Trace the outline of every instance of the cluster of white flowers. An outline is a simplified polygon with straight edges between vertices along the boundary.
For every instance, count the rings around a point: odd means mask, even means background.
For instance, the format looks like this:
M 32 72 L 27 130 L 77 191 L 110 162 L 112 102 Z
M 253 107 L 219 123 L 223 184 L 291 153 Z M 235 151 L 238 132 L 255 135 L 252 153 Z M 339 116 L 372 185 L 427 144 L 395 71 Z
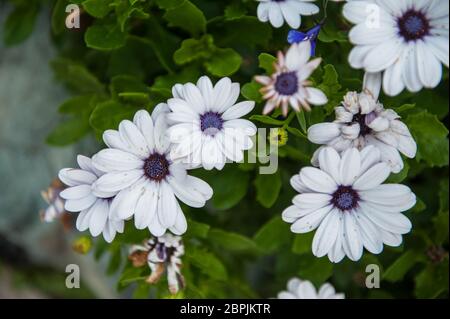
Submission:
M 355 262 L 361 258 L 364 248 L 375 255 L 381 253 L 384 245 L 399 246 L 403 235 L 412 230 L 411 222 L 402 213 L 415 206 L 416 198 L 408 186 L 397 184 L 383 184 L 391 173 L 400 173 L 404 166 L 401 154 L 409 158 L 416 157 L 417 146 L 409 130 L 395 111 L 385 108 L 377 99 L 382 86 L 387 95 L 398 95 L 405 87 L 411 91 L 435 87 L 442 78 L 442 63 L 448 66 L 448 2 L 436 0 L 412 1 L 403 0 L 393 1 L 361 0 L 348 2 L 344 7 L 344 16 L 356 25 L 348 35 L 355 46 L 349 56 L 350 66 L 366 70 L 364 89 L 362 93 L 350 92 L 346 94 L 341 105 L 335 108 L 335 121 L 312 125 L 308 131 L 308 140 L 321 145 L 312 157 L 313 167 L 304 167 L 291 180 L 292 187 L 299 193 L 281 215 L 284 221 L 291 224 L 291 232 L 304 233 L 316 230 L 312 244 L 312 253 L 318 257 L 328 256 L 331 262 L 338 263 L 346 256 Z M 187 231 L 187 221 L 178 201 L 195 208 L 203 207 L 213 194 L 212 188 L 203 180 L 187 174 L 187 170 L 197 168 L 222 170 L 227 161 L 239 162 L 253 145 L 252 138 L 258 130 L 252 122 L 241 118 L 254 110 L 254 101 L 237 102 L 240 94 L 240 85 L 225 77 L 214 84 L 204 75 L 197 83 L 177 84 L 172 88 L 173 98 L 156 106 L 151 115 L 145 110 L 137 111 L 132 121 L 123 119 L 117 130 L 104 131 L 103 139 L 107 147 L 90 158 L 80 155 L 77 159 L 79 168 L 64 168 L 59 173 L 59 178 L 65 185 L 44 194 L 50 206 L 43 218 L 49 221 L 64 211 L 79 212 L 75 227 L 81 231 L 89 230 L 94 237 L 103 234 L 106 241 L 111 242 L 117 233 L 123 232 L 125 222 L 133 218 L 136 229 L 148 229 L 154 237 L 141 246 L 133 246 L 130 257 L 135 265 L 142 265 L 142 256 L 153 272 L 147 281 L 154 284 L 167 269 L 170 290 L 174 293 L 185 285 L 180 270 L 184 248 L 180 237 L 169 234 L 181 235 Z M 308 39 L 291 45 L 286 54 L 279 51 L 273 74 L 254 77 L 263 87 L 261 91 L 266 102 L 262 113 L 266 114 L 281 106 L 282 115 L 287 116 L 290 106 L 297 112 L 312 110 L 310 105 L 324 105 L 329 101 L 322 91 L 313 87 L 309 78 L 321 62 L 321 57 L 310 60 L 312 43 Z M 285 20 L 293 29 L 301 25 L 301 15 L 318 14 L 319 8 L 308 0 L 259 0 L 258 18 L 280 28 Z M 325 284 L 317 291 L 311 283 L 294 278 L 288 282 L 288 290 L 280 293 L 278 298 L 345 298 L 329 284 Z M 372 22 L 369 8 L 376 8 L 379 18 Z
M 207 183 L 196 177 L 186 174 L 189 168 L 198 167 L 223 169 L 226 160 L 238 161 L 243 158 L 243 151 L 252 147 L 250 136 L 256 134 L 256 128 L 252 122 L 239 118 L 250 112 L 254 106 L 254 102 L 245 101 L 235 104 L 240 94 L 240 86 L 223 77 L 214 87 L 208 77 L 204 76 L 199 79 L 197 86 L 191 83 L 174 85 L 173 92 L 174 98 L 156 106 L 151 115 L 145 110 L 138 111 L 135 115 L 133 121 L 123 120 L 119 125 L 118 130 L 108 130 L 104 132 L 103 139 L 108 148 L 101 150 L 90 159 L 84 156 L 78 156 L 78 169 L 63 168 L 59 174 L 60 180 L 69 187 L 59 194 L 65 201 L 65 209 L 70 212 L 80 212 L 75 226 L 81 231 L 89 229 L 93 237 L 102 233 L 106 241 L 111 242 L 117 233 L 123 232 L 125 221 L 133 217 L 136 229 L 149 229 L 153 236 L 162 236 L 168 230 L 177 235 L 183 234 L 187 229 L 187 222 L 178 200 L 192 207 L 200 208 L 212 197 L 213 191 Z

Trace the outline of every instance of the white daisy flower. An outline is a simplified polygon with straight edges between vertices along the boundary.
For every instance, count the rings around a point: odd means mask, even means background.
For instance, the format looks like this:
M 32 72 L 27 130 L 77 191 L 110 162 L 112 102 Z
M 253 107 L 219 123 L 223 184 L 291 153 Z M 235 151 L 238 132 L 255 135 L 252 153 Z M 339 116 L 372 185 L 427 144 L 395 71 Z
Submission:
M 285 21 L 292 28 L 296 29 L 300 27 L 301 23 L 301 15 L 307 16 L 316 14 L 320 11 L 317 5 L 310 3 L 312 0 L 256 0 L 259 2 L 257 12 L 258 19 L 262 22 L 266 22 L 270 21 L 271 25 L 277 28 L 281 27 Z
M 344 98 L 342 105 L 335 108 L 335 114 L 336 118 L 334 122 L 321 123 L 313 125 L 308 129 L 308 139 L 312 142 L 318 144 L 322 144 L 333 147 L 339 152 L 343 151 L 349 148 L 354 147 L 361 149 L 367 145 L 372 145 L 378 148 L 381 152 L 382 160 L 388 163 L 393 173 L 397 173 L 401 171 L 404 165 L 400 152 L 409 158 L 414 158 L 417 150 L 417 146 L 406 125 L 400 121 L 400 116 L 394 111 L 390 109 L 386 109 L 367 92 L 358 93 L 354 92 L 348 92 Z M 315 153 L 312 160 L 313 165 L 317 165 L 318 155 L 321 149 L 320 147 Z
M 349 62 L 353 68 L 362 68 L 381 83 L 386 94 L 393 96 L 398 94 L 406 88 L 412 92 L 416 92 L 424 88 L 435 88 L 439 83 L 442 76 L 442 63 L 448 67 L 449 63 L 449 2 L 442 0 L 423 0 L 419 1 L 401 0 L 391 1 L 368 0 L 364 1 L 353 1 L 346 3 L 343 10 L 344 16 L 357 26 L 352 28 L 349 34 L 350 41 L 356 45 L 349 54 Z
M 305 280 L 301 280 L 298 278 L 291 278 L 287 284 L 287 291 L 283 291 L 278 294 L 278 299 L 345 299 L 345 295 L 342 293 L 336 293 L 335 288 L 331 284 L 327 283 L 323 284 L 317 291 L 313 284 L 309 281 Z
M 364 246 L 372 254 L 379 254 L 383 249 L 383 244 L 390 246 L 399 246 L 402 241 L 402 235 L 410 232 L 412 226 L 410 220 L 400 212 L 407 211 L 416 204 L 416 197 L 407 186 L 396 184 L 382 184 L 390 174 L 389 166 L 381 160 L 380 150 L 372 146 L 368 146 L 360 152 L 355 148 L 347 149 L 341 156 L 331 147 L 324 148 L 318 156 L 319 168 L 309 167 L 302 168 L 299 174 L 291 177 L 291 186 L 300 193 L 294 197 L 292 206 L 283 211 L 282 217 L 285 222 L 292 223 L 291 231 L 295 233 L 305 233 L 317 229 L 313 239 L 312 251 L 315 256 L 320 257 L 327 255 L 330 261 L 337 263 L 346 255 L 355 262 L 361 258 Z
M 187 175 L 185 165 L 173 163 L 169 158 L 170 144 L 165 134 L 167 127 L 165 116 L 168 109 L 167 105 L 159 104 L 151 116 L 146 110 L 137 111 L 133 121 L 125 120 L 120 123 L 118 131 L 114 130 L 108 130 L 104 132 L 103 139 L 108 148 L 101 151 L 93 156 L 93 163 L 96 168 L 105 172 L 93 185 L 94 192 L 100 196 L 107 196 L 112 193 L 117 194 L 111 204 L 111 213 L 113 217 L 125 221 L 133 216 L 136 228 L 141 229 L 149 228 L 150 232 L 155 236 L 162 236 L 168 229 L 177 235 L 185 232 L 187 228 L 187 221 L 176 198 L 192 207 L 203 207 L 205 203 L 213 194 L 211 187 L 205 182 L 198 178 Z
M 240 117 L 250 113 L 256 104 L 252 101 L 245 101 L 235 104 L 240 94 L 240 84 L 231 82 L 230 78 L 222 78 L 214 87 L 208 76 L 203 76 L 198 81 L 196 86 L 192 83 L 174 85 L 172 91 L 174 98 L 168 100 L 168 105 L 172 112 L 166 115 L 171 125 L 168 131 L 169 138 L 174 145 L 170 155 L 173 160 L 181 160 L 186 164 L 194 167 L 203 166 L 207 171 L 215 168 L 221 170 L 228 159 L 237 163 L 243 160 L 243 151 L 252 148 L 253 142 L 251 138 L 257 131 L 256 126 L 251 122 Z
M 92 186 L 104 173 L 94 167 L 90 158 L 78 154 L 77 161 L 80 169 L 65 168 L 59 171 L 59 179 L 69 187 L 64 190 L 59 194 L 65 201 L 65 209 L 70 212 L 80 212 L 76 221 L 76 227 L 80 232 L 89 229 L 91 235 L 95 237 L 102 233 L 104 238 L 108 242 L 112 242 L 117 232 L 122 233 L 124 229 L 124 221 L 112 219 L 110 210 L 111 202 L 116 192 L 111 192 L 101 197 L 93 191 Z
M 150 285 L 158 282 L 165 271 L 167 271 L 167 275 L 169 290 L 172 294 L 176 294 L 181 289 L 185 288 L 185 281 L 181 271 L 182 262 L 181 258 L 184 254 L 184 246 L 181 237 L 171 235 L 170 233 L 166 233 L 165 235 L 153 238 L 145 242 L 144 245 L 135 245 L 131 248 L 129 258 L 135 267 L 142 267 L 146 261 L 151 270 L 151 274 L 146 280 Z
M 300 111 L 302 107 L 306 111 L 312 110 L 309 104 L 318 105 L 325 105 L 328 101 L 326 95 L 320 90 L 316 88 L 310 87 L 311 83 L 308 79 L 313 72 L 321 64 L 321 58 L 316 58 L 310 61 L 311 51 L 311 45 L 310 41 L 304 41 L 292 44 L 285 55 L 279 51 L 277 61 L 274 66 L 276 71 L 270 76 L 256 76 L 255 80 L 264 86 L 261 90 L 264 99 L 268 100 L 263 110 L 263 114 L 268 114 L 276 108 L 281 106 L 283 115 L 286 116 L 288 112 L 288 104 L 296 111 Z

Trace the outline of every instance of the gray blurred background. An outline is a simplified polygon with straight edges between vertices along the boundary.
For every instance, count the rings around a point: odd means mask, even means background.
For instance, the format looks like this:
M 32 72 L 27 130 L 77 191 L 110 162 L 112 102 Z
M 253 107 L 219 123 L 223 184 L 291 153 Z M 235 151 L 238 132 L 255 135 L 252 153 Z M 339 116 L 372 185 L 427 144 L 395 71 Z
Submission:
M 50 224 L 41 223 L 38 210 L 47 207 L 39 192 L 48 187 L 60 168 L 74 166 L 77 153 L 91 154 L 95 149 L 95 144 L 92 140 L 86 139 L 75 146 L 60 148 L 51 147 L 45 144 L 45 138 L 60 119 L 56 109 L 69 95 L 54 79 L 49 63 L 55 54 L 50 39 L 49 12 L 43 12 L 40 16 L 32 36 L 19 46 L 7 47 L 0 40 L 0 298 L 115 297 L 112 280 L 105 277 L 102 265 L 94 261 L 92 257 L 77 255 L 71 248 L 75 234 L 65 232 L 60 222 L 56 221 Z M 65 266 L 71 263 L 80 264 L 82 285 L 81 289 L 66 289 L 65 284 Z M 10 9 L 7 5 L 0 3 L 0 39 L 3 39 L 2 25 Z

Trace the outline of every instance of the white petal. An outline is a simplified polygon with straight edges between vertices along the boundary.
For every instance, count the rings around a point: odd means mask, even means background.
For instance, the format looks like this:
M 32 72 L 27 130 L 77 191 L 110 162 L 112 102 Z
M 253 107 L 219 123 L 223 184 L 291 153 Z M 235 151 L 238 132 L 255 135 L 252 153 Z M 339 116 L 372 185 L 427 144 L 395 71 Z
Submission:
M 91 194 L 92 190 L 90 185 L 77 185 L 79 186 L 75 186 L 67 188 L 60 192 L 59 196 L 67 200 L 74 199 L 80 199 L 87 196 Z
M 332 205 L 328 205 L 317 210 L 299 219 L 294 223 L 290 226 L 291 231 L 295 233 L 305 233 L 313 230 L 319 226 L 323 219 L 332 209 Z
M 368 53 L 364 59 L 363 64 L 367 72 L 373 72 L 371 73 L 379 72 L 384 70 L 393 64 L 399 57 L 402 51 L 403 46 L 403 39 L 400 38 L 394 41 L 386 41 L 379 44 L 373 48 Z
M 125 220 L 129 218 L 135 214 L 136 205 L 139 199 L 145 191 L 145 186 L 147 182 L 144 178 L 139 181 L 133 185 L 120 191 L 112 201 L 110 209 L 112 218 Z
M 352 148 L 345 151 L 342 155 L 340 165 L 340 171 L 341 181 L 342 185 L 352 185 L 359 175 L 360 174 L 361 160 L 360 154 L 358 150 L 354 148 Z
M 271 24 L 276 28 L 278 28 L 282 26 L 284 21 L 283 18 L 280 6 L 279 5 L 275 3 L 271 3 L 272 6 L 270 7 L 269 12 L 269 19 Z
M 304 167 L 300 172 L 300 179 L 307 187 L 316 192 L 321 193 L 331 194 L 337 189 L 337 185 L 333 178 L 325 172 L 319 169 L 311 167 Z
M 420 80 L 424 87 L 429 88 L 433 88 L 437 86 L 441 80 L 442 76 L 442 68 L 441 64 L 431 51 L 426 45 L 423 41 L 418 41 L 416 51 L 417 49 L 417 54 L 418 72 Z
M 61 169 L 59 172 L 58 177 L 62 182 L 68 186 L 76 186 L 84 184 L 90 185 L 96 181 L 97 180 L 97 176 L 92 173 L 91 172 L 79 169 L 75 169 L 65 168 L 66 169 Z
M 200 77 L 197 83 L 197 86 L 199 89 L 203 98 L 204 103 L 205 107 L 206 110 L 210 110 L 212 107 L 214 102 L 214 98 L 213 87 L 211 80 L 206 76 L 201 76 L 203 77 Z
M 329 101 L 328 100 L 325 94 L 320 90 L 316 88 L 310 87 L 308 87 L 306 88 L 307 96 L 306 100 L 313 105 L 323 105 L 327 103 Z
M 172 227 L 175 223 L 179 205 L 171 188 L 167 182 L 161 182 L 160 187 L 160 197 L 159 201 L 161 205 L 158 205 L 158 217 L 160 222 L 162 226 L 167 228 Z
M 342 217 L 340 212 L 336 209 L 333 209 L 322 221 L 314 236 L 312 244 L 312 250 L 314 255 L 320 258 L 328 254 L 328 253 L 337 239 L 338 234 Z
M 138 200 L 136 206 L 134 220 L 136 229 L 144 229 L 149 226 L 151 221 L 155 215 L 158 201 L 158 184 L 154 183 L 153 186 L 151 183 L 147 183 L 145 187 L 145 191 Z
M 187 221 L 182 210 L 181 209 L 181 208 L 178 204 L 178 211 L 175 223 L 170 229 L 170 231 L 176 235 L 181 235 L 185 233 L 187 229 Z
M 293 202 L 298 208 L 308 210 L 315 210 L 319 208 L 321 208 L 329 204 L 332 198 L 332 196 L 328 194 L 316 193 L 301 193 L 303 194 L 296 195 L 293 200 Z
M 146 158 L 149 154 L 149 150 L 145 138 L 134 123 L 128 120 L 123 120 L 119 125 L 119 134 L 121 138 L 124 142 L 127 147 L 128 152 L 131 152 L 141 158 Z
M 353 185 L 353 188 L 357 190 L 368 190 L 374 188 L 378 186 L 386 180 L 389 176 L 391 172 L 390 167 L 385 163 L 378 163 L 372 167 L 363 174 L 357 179 Z
M 154 126 L 153 121 L 150 115 L 147 111 L 143 110 L 139 110 L 135 115 L 133 120 L 135 124 L 141 132 L 144 137 L 148 147 L 149 151 L 152 152 L 154 148 Z
M 143 172 L 141 169 L 139 169 L 121 172 L 114 172 L 108 173 L 100 177 L 92 186 L 94 190 L 98 189 L 101 192 L 114 192 L 119 191 L 128 187 L 133 184 L 137 181 L 143 176 Z
M 363 251 L 363 246 L 359 229 L 354 216 L 351 212 L 343 214 L 344 218 L 344 237 L 345 245 L 344 245 L 347 255 L 351 260 L 356 261 L 360 259 L 362 255 Z
M 359 226 L 362 241 L 365 248 L 370 252 L 374 254 L 379 254 L 383 249 L 383 243 L 381 238 L 381 234 L 378 228 L 364 214 L 356 213 L 356 220 Z
M 108 200 L 103 200 L 99 199 L 101 200 L 97 200 L 92 210 L 91 217 L 89 221 L 89 228 L 90 232 L 94 237 L 98 236 L 102 232 L 105 227 L 107 220 L 109 212 L 109 205 L 107 201 Z
M 65 201 L 65 205 L 64 206 L 65 210 L 69 211 L 70 212 L 79 212 L 83 210 L 87 209 L 90 207 L 97 201 L 97 197 L 91 194 L 89 194 L 89 195 L 79 199 L 70 199 Z
M 127 171 L 135 169 L 142 168 L 144 164 L 142 160 L 135 155 L 121 150 L 115 149 L 104 149 L 99 152 L 93 156 L 93 163 L 97 169 L 106 172 L 123 171 Z
M 382 84 L 381 76 L 381 72 L 372 73 L 366 72 L 365 71 L 363 82 L 363 89 L 367 90 L 371 93 L 375 100 L 377 100 L 381 89 L 381 82 Z
M 320 168 L 331 176 L 337 184 L 340 184 L 340 175 L 339 171 L 340 163 L 340 157 L 336 150 L 330 147 L 327 147 L 320 151 L 318 158 L 319 160 L 319 164 Z
M 255 105 L 255 101 L 246 101 L 236 104 L 225 111 L 222 115 L 222 119 L 225 120 L 230 120 L 239 118 L 247 114 L 252 111 Z
M 325 144 L 329 142 L 335 138 L 340 135 L 341 131 L 340 129 L 340 125 L 335 123 L 318 123 L 320 124 L 315 124 L 309 127 L 308 132 L 308 139 L 312 142 L 318 144 Z
M 200 90 L 195 85 L 191 83 L 187 83 L 184 87 L 184 98 L 192 109 L 196 112 L 196 113 L 201 114 L 206 110 L 203 98 L 202 97 Z

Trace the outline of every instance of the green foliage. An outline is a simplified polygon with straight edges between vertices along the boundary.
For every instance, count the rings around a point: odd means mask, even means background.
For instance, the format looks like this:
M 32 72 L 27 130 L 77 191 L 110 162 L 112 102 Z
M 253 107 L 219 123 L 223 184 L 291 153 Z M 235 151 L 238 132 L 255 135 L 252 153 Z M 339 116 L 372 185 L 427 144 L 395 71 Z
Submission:
M 17 45 L 31 34 L 40 9 L 51 4 L 52 36 L 59 54 L 51 63 L 57 81 L 66 86 L 73 96 L 59 106 L 61 121 L 56 124 L 46 140 L 50 145 L 61 146 L 71 144 L 90 134 L 99 138 L 106 129 L 116 129 L 122 119 L 131 119 L 136 111 L 143 108 L 149 111 L 172 96 L 171 87 L 177 83 L 196 82 L 201 75 L 209 75 L 214 81 L 227 75 L 241 84 L 241 99 L 254 100 L 256 106 L 249 119 L 259 127 L 284 129 L 288 135 L 287 144 L 279 148 L 279 165 L 276 174 L 259 175 L 260 163 L 227 164 L 222 171 L 193 170 L 189 173 L 207 181 L 214 190 L 214 196 L 203 209 L 183 208 L 188 220 L 188 231 L 183 237 L 186 252 L 182 270 L 188 286 L 179 296 L 188 298 L 269 297 L 284 289 L 288 279 L 295 276 L 310 280 L 317 286 L 329 280 L 349 297 L 429 298 L 448 297 L 448 124 L 448 71 L 444 71 L 444 81 L 437 88 L 416 93 L 405 92 L 395 97 L 379 96 L 385 107 L 394 109 L 408 126 L 418 145 L 418 153 L 415 159 L 405 159 L 405 167 L 400 173 L 391 175 L 387 182 L 407 184 L 416 193 L 419 203 L 407 214 L 413 224 L 413 232 L 404 236 L 401 248 L 386 248 L 378 257 L 367 253 L 359 262 L 344 261 L 334 266 L 326 259 L 312 256 L 311 249 L 314 232 L 294 235 L 281 217 L 281 212 L 290 205 L 295 193 L 289 182 L 289 178 L 309 163 L 315 148 L 306 138 L 307 129 L 313 124 L 334 119 L 333 111 L 348 90 L 361 90 L 363 73 L 348 66 L 348 55 L 351 48 L 348 38 L 349 25 L 340 14 L 329 14 L 341 10 L 341 4 L 330 2 L 327 21 L 318 37 L 316 55 L 324 60 L 310 80 L 329 97 L 326 105 L 313 107 L 312 112 L 292 112 L 285 118 L 278 109 L 269 115 L 262 115 L 264 102 L 254 75 L 273 74 L 277 51 L 287 49 L 286 36 L 288 28 L 275 29 L 256 18 L 257 1 L 155 0 L 150 1 L 132 0 L 15 0 L 3 27 L 4 41 L 6 45 Z M 94 254 L 97 259 L 106 257 L 108 273 L 118 277 L 117 288 L 121 291 L 128 287 L 136 298 L 167 297 L 167 281 L 150 287 L 145 281 L 150 272 L 148 267 L 134 268 L 126 258 L 126 246 L 139 243 L 150 235 L 147 230 L 137 231 L 128 221 L 124 234 L 119 235 L 111 245 L 99 238 L 94 244 Z M 383 270 L 381 288 L 371 292 L 357 281 L 368 263 L 378 263 Z M 83 10 L 80 31 L 65 28 L 65 6 L 70 3 L 78 3 Z M 300 30 L 304 31 L 315 24 L 313 17 L 303 17 Z M 255 281 L 264 283 L 258 286 L 249 285 Z

